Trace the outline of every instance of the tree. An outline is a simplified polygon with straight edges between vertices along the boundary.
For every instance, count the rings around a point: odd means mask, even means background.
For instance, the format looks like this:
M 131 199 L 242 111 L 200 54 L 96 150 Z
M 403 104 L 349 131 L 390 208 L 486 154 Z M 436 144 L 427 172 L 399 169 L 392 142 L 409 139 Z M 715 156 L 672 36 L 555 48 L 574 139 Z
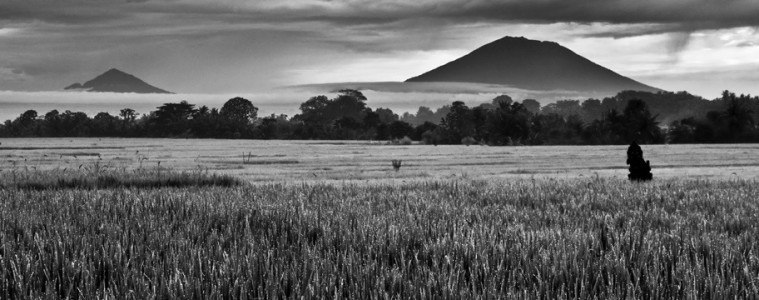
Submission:
M 313 97 L 300 105 L 301 114 L 296 115 L 293 120 L 300 123 L 296 129 L 295 134 L 304 138 L 358 138 L 358 130 L 362 127 L 365 129 L 373 128 L 374 123 L 379 121 L 379 116 L 370 115 L 371 110 L 366 107 L 366 98 L 360 91 L 354 90 L 340 90 L 338 96 L 333 99 L 329 99 L 325 96 L 321 96 Z M 368 137 L 372 136 L 365 133 L 360 136 Z M 370 122 L 369 126 L 366 127 L 365 120 Z
M 592 121 L 583 131 L 583 139 L 585 144 L 623 144 L 627 143 L 626 139 L 627 131 L 626 119 L 615 109 L 611 109 L 599 120 Z
M 585 122 L 590 122 L 594 120 L 597 120 L 602 118 L 605 111 L 604 107 L 602 105 L 600 100 L 596 99 L 586 99 L 581 105 L 582 110 L 581 115 Z
M 555 103 L 548 104 L 542 108 L 542 114 L 550 114 L 554 113 L 566 118 L 573 115 L 581 115 L 581 108 L 579 100 L 560 100 Z
M 409 124 L 405 122 L 401 121 L 393 121 L 388 127 L 390 138 L 399 139 L 413 134 L 414 128 Z
M 668 143 L 692 143 L 696 141 L 696 129 L 698 124 L 694 118 L 690 117 L 679 121 L 675 121 L 671 122 L 669 126 L 668 137 Z
M 235 97 L 227 101 L 222 107 L 220 111 L 220 115 L 225 118 L 237 124 L 244 125 L 248 124 L 257 118 L 258 108 L 253 105 L 250 101 L 244 98 L 239 97 Z
M 381 116 L 376 112 L 374 112 L 367 108 L 367 112 L 365 114 L 363 121 L 364 127 L 367 129 L 376 128 L 377 126 L 387 124 L 382 122 L 381 121 Z
M 524 106 L 526 110 L 533 114 L 537 114 L 540 113 L 541 109 L 541 105 L 537 100 L 533 99 L 526 99 L 522 101 L 522 105 Z
M 203 105 L 199 108 L 198 108 L 193 116 L 193 119 L 199 118 L 206 117 L 210 115 L 211 111 L 206 105 Z
M 418 126 L 426 122 L 431 122 L 436 124 L 439 123 L 440 119 L 429 107 L 424 106 L 420 106 L 417 111 L 416 114 L 404 113 L 400 120 L 408 123 L 414 126 Z
M 40 132 L 39 120 L 37 120 L 38 114 L 35 110 L 28 110 L 23 113 L 16 119 L 12 122 L 11 126 L 15 132 L 15 135 L 20 136 L 38 136 Z
M 639 143 L 661 143 L 665 140 L 661 130 L 658 125 L 657 116 L 653 116 L 649 110 L 645 102 L 639 99 L 631 99 L 628 103 L 624 111 L 624 116 L 626 128 L 625 143 L 629 143 L 635 141 Z
M 530 138 L 532 114 L 520 103 L 516 102 L 509 104 L 505 104 L 500 106 L 488 116 L 487 125 L 487 139 L 488 143 L 496 145 L 506 145 L 521 141 L 523 143 Z
M 118 131 L 119 126 L 122 121 L 106 112 L 101 112 L 94 116 L 91 122 L 91 133 L 96 136 L 119 136 L 121 135 Z
M 326 109 L 330 103 L 330 99 L 323 95 L 312 97 L 300 105 L 301 114 L 295 116 L 295 119 L 311 124 L 323 124 L 327 123 Z
M 727 102 L 727 107 L 722 115 L 727 126 L 728 131 L 727 134 L 734 140 L 743 133 L 754 128 L 754 121 L 752 116 L 752 112 L 748 107 L 747 102 L 749 97 L 742 95 L 738 98 L 735 94 L 725 90 L 722 95 L 722 99 Z
M 134 122 L 137 116 L 137 114 L 135 110 L 129 108 L 125 108 L 120 110 L 120 114 L 119 115 L 123 121 L 127 122 L 125 123 L 130 123 Z
M 256 128 L 258 138 L 267 139 L 283 139 L 290 138 L 291 132 L 291 124 L 292 123 L 288 122 L 287 115 L 282 114 L 280 115 L 271 114 L 271 115 L 262 119 L 260 124 Z
M 471 110 L 461 100 L 453 102 L 449 112 L 441 122 L 441 127 L 445 130 L 446 140 L 450 143 L 459 143 L 465 137 L 474 136 L 475 132 L 475 128 L 472 119 Z
M 219 112 L 221 118 L 218 121 L 220 127 L 219 132 L 222 136 L 230 138 L 247 138 L 252 136 L 252 123 L 257 117 L 258 108 L 253 105 L 249 100 L 240 97 L 236 97 L 229 100 L 224 104 Z
M 506 95 L 502 95 L 495 97 L 492 101 L 493 108 L 502 107 L 500 106 L 507 105 L 511 105 L 509 104 L 513 103 L 513 99 L 510 96 Z
M 377 108 L 374 112 L 378 115 L 379 119 L 379 122 L 385 124 L 389 124 L 395 121 L 398 121 L 399 119 L 398 115 L 394 113 L 391 109 L 387 108 Z
M 89 136 L 91 132 L 90 130 L 91 126 L 91 119 L 83 112 L 74 112 L 67 110 L 60 115 L 60 124 L 63 136 Z
M 416 122 L 420 125 L 424 124 L 426 122 L 430 122 L 436 124 L 440 122 L 440 118 L 436 118 L 436 116 L 434 112 L 428 107 L 424 106 L 420 106 L 416 114 Z
M 137 114 L 135 110 L 129 108 L 125 108 L 120 110 L 119 116 L 121 117 L 122 122 L 122 126 L 121 130 L 123 136 L 133 136 L 133 129 L 135 126 L 135 122 L 137 118 Z
M 333 121 L 339 119 L 346 118 L 350 118 L 357 122 L 361 122 L 365 116 L 366 110 L 366 98 L 360 91 L 347 89 L 348 90 L 340 90 L 338 96 L 334 99 L 332 99 L 326 109 L 328 118 Z
M 470 116 L 471 121 L 474 128 L 474 132 L 471 137 L 477 140 L 482 140 L 486 139 L 489 131 L 488 125 L 488 120 L 493 111 L 498 109 L 502 105 L 508 105 L 513 102 L 501 101 L 503 102 L 498 102 L 500 106 L 496 106 L 492 108 L 488 108 L 482 105 L 471 109 Z
M 195 112 L 195 104 L 190 104 L 186 101 L 182 101 L 179 103 L 166 103 L 161 106 L 157 107 L 155 114 L 156 120 L 160 123 L 169 123 L 189 120 Z
M 176 135 L 187 136 L 191 133 L 189 120 L 194 116 L 196 112 L 194 104 L 190 104 L 186 101 L 182 101 L 179 103 L 166 103 L 158 107 L 156 111 L 151 114 L 150 121 L 151 125 L 147 129 L 149 134 L 155 136 L 174 136 Z
M 363 102 L 367 100 L 367 99 L 363 94 L 363 93 L 358 90 L 350 89 L 342 89 L 338 91 L 339 96 L 341 96 L 353 98 L 361 102 Z
M 45 135 L 50 136 L 61 136 L 60 133 L 63 129 L 61 125 L 61 118 L 60 114 L 58 110 L 52 110 L 45 114 L 44 119 L 44 126 L 43 124 Z
M 415 140 L 422 140 L 424 132 L 432 132 L 438 128 L 439 127 L 437 124 L 430 122 L 426 122 L 414 128 L 413 136 L 412 134 L 411 138 Z
M 19 116 L 18 121 L 21 125 L 25 125 L 23 126 L 29 125 L 35 121 L 37 120 L 38 114 L 35 110 L 27 110 Z

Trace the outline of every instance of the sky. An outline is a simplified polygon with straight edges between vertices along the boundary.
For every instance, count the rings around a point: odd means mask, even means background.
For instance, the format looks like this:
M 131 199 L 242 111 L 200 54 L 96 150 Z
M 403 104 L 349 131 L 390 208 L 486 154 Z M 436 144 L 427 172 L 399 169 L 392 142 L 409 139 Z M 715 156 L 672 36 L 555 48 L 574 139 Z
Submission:
M 641 82 L 670 91 L 684 90 L 709 98 L 717 97 L 725 88 L 740 93 L 759 94 L 759 1 L 748 0 L 413 0 L 75 0 L 0 0 L 0 91 L 58 91 L 71 83 L 87 81 L 111 68 L 118 68 L 161 88 L 180 93 L 195 94 L 253 93 L 281 86 L 337 82 L 402 81 L 455 59 L 487 43 L 505 36 L 523 36 L 530 39 L 555 41 L 595 62 Z

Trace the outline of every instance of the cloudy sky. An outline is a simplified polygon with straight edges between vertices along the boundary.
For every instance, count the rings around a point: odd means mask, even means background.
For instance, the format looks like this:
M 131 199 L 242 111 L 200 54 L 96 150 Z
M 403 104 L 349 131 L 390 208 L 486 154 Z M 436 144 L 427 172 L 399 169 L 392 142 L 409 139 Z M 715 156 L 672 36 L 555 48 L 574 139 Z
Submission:
M 369 81 L 401 81 L 454 59 L 482 45 L 507 35 L 555 41 L 596 62 L 629 77 L 666 90 L 685 90 L 711 98 L 726 89 L 759 95 L 759 0 L 456 0 L 128 0 L 0 0 L 0 90 L 21 91 L 54 91 L 74 82 L 86 81 L 112 67 L 131 73 L 161 88 L 184 93 L 221 93 L 252 92 L 278 86 L 315 83 Z

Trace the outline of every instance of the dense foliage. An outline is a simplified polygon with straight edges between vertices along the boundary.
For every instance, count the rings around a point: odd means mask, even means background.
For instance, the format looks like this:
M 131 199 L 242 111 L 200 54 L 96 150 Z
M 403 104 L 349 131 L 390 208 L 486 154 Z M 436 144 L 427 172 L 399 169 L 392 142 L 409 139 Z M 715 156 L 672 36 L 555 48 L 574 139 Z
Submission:
M 0 126 L 0 137 L 166 137 L 276 139 L 330 139 L 399 140 L 405 137 L 431 144 L 545 145 L 560 144 L 625 144 L 634 141 L 641 143 L 684 143 L 759 142 L 759 127 L 755 121 L 759 118 L 759 97 L 724 92 L 721 98 L 710 101 L 683 92 L 677 93 L 662 92 L 656 93 L 626 91 L 606 99 L 570 100 L 561 100 L 542 107 L 536 100 L 528 99 L 518 103 L 505 95 L 497 97 L 491 102 L 469 108 L 464 102 L 457 101 L 433 111 L 427 107 L 420 107 L 416 114 L 405 113 L 400 117 L 391 110 L 384 108 L 372 109 L 366 105 L 367 99 L 359 90 L 341 90 L 335 98 L 315 96 L 300 105 L 301 113 L 289 118 L 285 115 L 258 117 L 258 109 L 248 100 L 240 97 L 231 99 L 219 110 L 203 106 L 198 108 L 187 102 L 167 103 L 140 117 L 131 109 L 123 109 L 117 117 L 104 112 L 91 118 L 81 112 L 53 110 L 40 117 L 33 109 L 22 113 L 19 117 Z
M 464 298 L 701 299 L 752 298 L 759 293 L 759 263 L 757 259 L 759 191 L 755 182 L 736 180 L 719 182 L 667 180 L 633 185 L 625 181 L 596 179 L 484 182 L 467 180 L 366 185 L 278 184 L 192 187 L 192 180 L 183 188 L 138 189 L 114 186 L 99 190 L 59 188 L 39 191 L 21 188 L 26 181 L 48 181 L 43 172 L 12 179 L 6 170 L 0 177 L 11 183 L 0 189 L 0 298 L 132 298 L 136 299 L 201 298 Z

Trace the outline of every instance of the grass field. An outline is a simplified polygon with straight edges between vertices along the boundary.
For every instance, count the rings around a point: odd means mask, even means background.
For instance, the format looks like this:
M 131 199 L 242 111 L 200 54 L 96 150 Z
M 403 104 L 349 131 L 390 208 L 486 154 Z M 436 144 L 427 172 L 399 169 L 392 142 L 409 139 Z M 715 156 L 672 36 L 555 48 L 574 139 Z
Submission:
M 4 139 L 0 140 L 0 170 L 32 168 L 39 169 L 74 169 L 98 163 L 104 168 L 118 169 L 129 168 L 154 168 L 159 166 L 176 170 L 195 170 L 200 169 L 231 174 L 251 182 L 310 182 L 379 181 L 440 180 L 464 177 L 472 179 L 495 180 L 517 178 L 575 178 L 591 176 L 610 178 L 626 178 L 626 146 L 543 146 L 539 147 L 431 146 L 421 145 L 393 146 L 378 142 L 308 141 L 188 140 L 179 139 Z M 741 144 L 737 145 L 643 145 L 644 157 L 651 161 L 655 178 L 676 178 L 751 179 L 759 177 L 759 144 Z M 398 173 L 394 172 L 390 161 L 394 159 L 403 159 L 403 166 Z
M 294 298 L 572 298 L 595 299 L 660 298 L 751 298 L 759 293 L 759 186 L 756 180 L 756 145 L 698 146 L 643 146 L 644 153 L 654 166 L 655 182 L 633 183 L 624 180 L 624 147 L 472 147 L 393 146 L 350 143 L 86 139 L 64 140 L 1 140 L 0 155 L 5 160 L 0 168 L 0 298 Z M 403 159 L 407 165 L 393 172 L 389 159 Z M 677 171 L 691 175 L 676 178 Z

